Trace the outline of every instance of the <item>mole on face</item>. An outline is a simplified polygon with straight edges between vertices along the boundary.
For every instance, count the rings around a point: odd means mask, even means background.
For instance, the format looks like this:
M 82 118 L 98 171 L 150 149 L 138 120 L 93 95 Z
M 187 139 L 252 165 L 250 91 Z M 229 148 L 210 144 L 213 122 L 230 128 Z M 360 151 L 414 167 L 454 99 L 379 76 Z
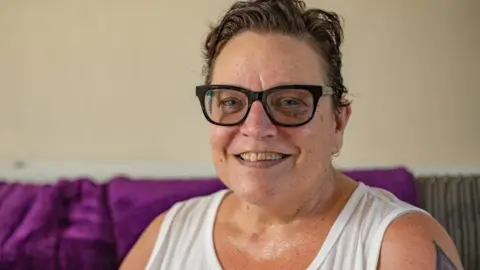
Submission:
M 252 233 L 251 237 L 250 235 L 250 240 L 252 241 L 256 241 L 255 242 L 259 240 L 259 234 L 257 233 Z

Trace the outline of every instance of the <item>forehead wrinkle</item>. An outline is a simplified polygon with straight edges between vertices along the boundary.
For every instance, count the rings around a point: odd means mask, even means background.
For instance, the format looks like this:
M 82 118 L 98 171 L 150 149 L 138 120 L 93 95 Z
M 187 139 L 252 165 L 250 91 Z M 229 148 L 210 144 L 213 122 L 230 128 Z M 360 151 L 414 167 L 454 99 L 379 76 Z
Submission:
M 227 43 L 223 50 L 217 58 L 217 64 L 212 77 L 215 83 L 229 84 L 233 84 L 253 90 L 260 91 L 283 84 L 304 84 L 319 83 L 323 82 L 321 73 L 322 71 L 321 63 L 312 54 L 318 55 L 308 44 L 302 41 L 297 43 L 283 37 L 273 35 L 260 37 L 253 35 L 241 35 Z M 311 62 L 313 58 L 315 62 Z
M 262 91 L 280 85 L 306 83 L 305 76 L 301 75 L 302 67 L 302 61 L 296 61 L 290 57 L 282 58 L 277 57 L 274 55 L 266 54 L 246 56 L 244 60 L 236 62 L 233 66 L 234 71 L 231 76 L 227 80 L 246 88 L 256 91 Z

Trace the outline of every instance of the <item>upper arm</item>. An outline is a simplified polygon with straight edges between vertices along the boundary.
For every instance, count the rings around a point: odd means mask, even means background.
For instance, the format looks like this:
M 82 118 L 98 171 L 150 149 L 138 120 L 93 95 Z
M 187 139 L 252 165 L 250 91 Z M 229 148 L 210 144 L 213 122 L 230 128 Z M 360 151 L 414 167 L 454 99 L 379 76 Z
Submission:
M 421 270 L 464 270 L 454 243 L 443 227 L 435 220 L 431 217 L 422 213 L 411 213 L 399 218 L 390 225 L 386 232 L 383 240 L 379 259 L 378 270 L 398 270 L 402 269 Z
M 120 270 L 130 270 L 145 269 L 154 246 L 157 238 L 157 236 L 164 219 L 167 212 L 165 212 L 154 219 L 144 231 L 139 238 L 127 255 L 120 266 Z

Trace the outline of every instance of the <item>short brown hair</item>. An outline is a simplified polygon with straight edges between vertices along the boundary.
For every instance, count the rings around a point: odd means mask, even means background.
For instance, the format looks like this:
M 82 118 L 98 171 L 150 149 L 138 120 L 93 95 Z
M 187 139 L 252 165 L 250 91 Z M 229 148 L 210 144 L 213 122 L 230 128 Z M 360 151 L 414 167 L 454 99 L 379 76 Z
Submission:
M 350 104 L 344 97 L 347 92 L 341 72 L 342 64 L 342 54 L 340 48 L 343 41 L 343 30 L 338 14 L 320 9 L 307 9 L 304 1 L 298 0 L 251 0 L 249 1 L 239 1 L 235 2 L 216 25 L 212 26 L 204 45 L 204 73 L 206 85 L 211 83 L 212 71 L 217 57 L 221 50 L 230 39 L 241 32 L 249 30 L 260 32 L 280 33 L 307 40 L 323 59 L 327 67 L 327 83 L 334 91 L 333 99 L 336 109 Z

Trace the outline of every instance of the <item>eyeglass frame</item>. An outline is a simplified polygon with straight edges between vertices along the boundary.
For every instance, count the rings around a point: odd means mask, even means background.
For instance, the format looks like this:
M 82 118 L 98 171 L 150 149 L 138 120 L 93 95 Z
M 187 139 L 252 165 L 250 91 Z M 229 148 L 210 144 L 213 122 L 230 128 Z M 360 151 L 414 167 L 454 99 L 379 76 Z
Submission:
M 321 97 L 327 95 L 333 95 L 334 91 L 331 87 L 318 85 L 297 84 L 276 86 L 262 91 L 254 91 L 238 86 L 218 84 L 212 84 L 208 85 L 202 85 L 196 86 L 196 95 L 199 100 L 204 116 L 209 123 L 216 125 L 230 127 L 239 125 L 245 121 L 248 116 L 252 106 L 255 101 L 259 101 L 262 105 L 268 118 L 274 125 L 284 127 L 297 127 L 305 125 L 311 121 L 315 117 L 316 108 Z M 313 108 L 311 115 L 306 120 L 296 124 L 286 124 L 279 122 L 274 118 L 266 107 L 266 97 L 270 94 L 282 90 L 286 90 L 289 89 L 299 89 L 308 91 L 312 95 L 313 101 Z M 246 95 L 248 99 L 248 106 L 244 116 L 238 121 L 233 123 L 225 124 L 213 121 L 209 116 L 205 106 L 205 97 L 208 91 L 215 90 L 219 90 L 231 90 L 240 92 Z

